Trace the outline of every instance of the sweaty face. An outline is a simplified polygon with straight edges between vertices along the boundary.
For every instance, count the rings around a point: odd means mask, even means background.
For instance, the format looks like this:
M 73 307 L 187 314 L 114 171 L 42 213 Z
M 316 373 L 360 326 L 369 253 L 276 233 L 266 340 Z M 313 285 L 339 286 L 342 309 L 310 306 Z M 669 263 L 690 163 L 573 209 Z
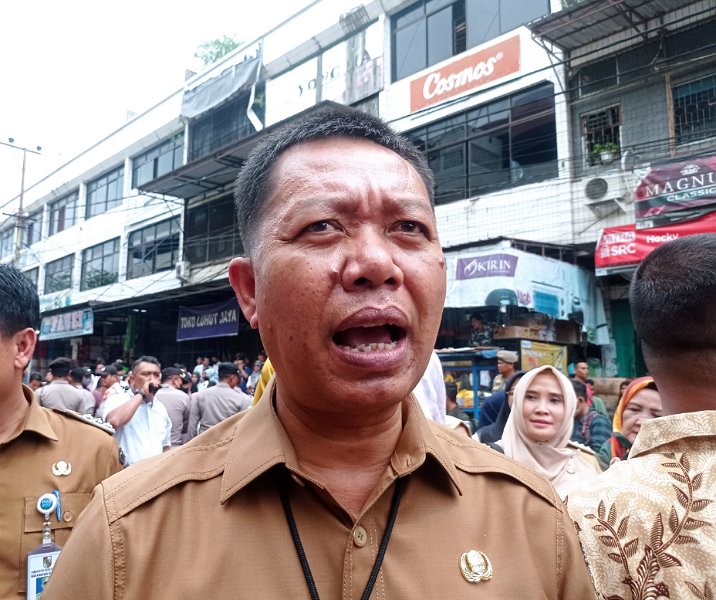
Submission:
M 236 264 L 232 264 L 230 275 L 248 320 L 258 328 L 279 378 L 279 392 L 295 392 L 295 397 L 313 404 L 313 409 L 364 412 L 366 404 L 391 404 L 406 396 L 423 374 L 436 338 L 445 296 L 445 263 L 430 202 L 422 180 L 412 167 L 395 153 L 367 140 L 332 138 L 300 144 L 282 154 L 273 169 L 269 196 L 261 223 L 260 240 L 251 264 L 255 285 L 253 299 L 240 295 Z M 306 359 L 319 366 L 307 378 Z
M 622 433 L 630 442 L 634 442 L 641 426 L 642 421 L 653 418 L 660 417 L 662 413 L 662 408 L 660 396 L 656 390 L 648 389 L 642 389 L 634 395 L 623 410 L 622 419 Z
M 522 412 L 526 427 L 526 434 L 533 442 L 548 442 L 555 438 L 564 419 L 565 413 L 565 405 L 561 388 L 555 376 L 550 373 L 540 373 L 534 378 L 526 392 L 522 406 Z

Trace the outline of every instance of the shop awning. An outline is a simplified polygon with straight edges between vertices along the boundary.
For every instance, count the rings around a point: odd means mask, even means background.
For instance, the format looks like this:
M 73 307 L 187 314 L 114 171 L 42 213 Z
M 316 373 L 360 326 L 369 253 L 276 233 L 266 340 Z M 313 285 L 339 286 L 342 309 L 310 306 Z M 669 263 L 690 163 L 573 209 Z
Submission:
M 447 270 L 447 290 L 445 306 L 451 308 L 486 306 L 506 307 L 510 305 L 519 306 L 545 314 L 555 319 L 569 320 L 582 324 L 590 342 L 597 344 L 608 344 L 608 335 L 602 297 L 594 275 L 589 271 L 572 264 L 519 250 L 511 246 L 509 240 L 488 246 L 478 246 L 445 253 Z
M 649 21 L 694 2 L 686 2 L 678 0 L 571 0 L 565 9 L 528 24 L 533 36 L 544 39 L 566 51 L 571 51 L 627 29 L 644 34 Z
M 635 224 L 602 229 L 595 251 L 595 259 L 596 275 L 601 276 L 632 272 L 646 256 L 656 248 L 672 240 L 689 235 L 716 232 L 716 211 L 696 219 L 672 225 L 642 229 L 637 229 Z

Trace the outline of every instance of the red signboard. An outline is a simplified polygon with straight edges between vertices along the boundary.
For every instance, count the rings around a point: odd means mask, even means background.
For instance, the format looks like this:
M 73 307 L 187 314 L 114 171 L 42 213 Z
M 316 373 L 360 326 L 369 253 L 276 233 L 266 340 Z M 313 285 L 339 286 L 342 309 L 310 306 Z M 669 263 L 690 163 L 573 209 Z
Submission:
M 634 194 L 636 223 L 638 228 L 645 228 L 665 225 L 692 219 L 716 209 L 716 155 L 696 157 L 666 162 L 652 166 L 642 179 Z
M 637 229 L 635 224 L 603 229 L 595 249 L 595 264 L 597 275 L 605 275 L 620 268 L 632 265 L 636 266 L 653 250 L 667 242 L 684 236 L 702 233 L 716 233 L 716 212 L 712 212 L 703 217 L 694 220 L 673 225 L 646 229 Z
M 520 36 L 514 36 L 505 40 L 465 55 L 425 75 L 418 77 L 410 82 L 410 102 L 411 112 L 436 104 L 470 90 L 481 87 L 497 79 L 519 72 L 520 66 Z

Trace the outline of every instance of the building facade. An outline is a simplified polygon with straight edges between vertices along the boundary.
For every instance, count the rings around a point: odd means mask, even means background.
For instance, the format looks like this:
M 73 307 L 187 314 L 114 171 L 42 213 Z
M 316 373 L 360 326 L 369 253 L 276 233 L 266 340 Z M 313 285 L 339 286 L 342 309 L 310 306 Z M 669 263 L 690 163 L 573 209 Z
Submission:
M 658 162 L 708 155 L 716 149 L 714 55 L 715 10 L 709 1 L 639 0 L 563 2 L 555 0 L 373 0 L 316 1 L 282 24 L 234 52 L 26 191 L 22 216 L 0 223 L 0 255 L 15 262 L 39 287 L 43 320 L 39 358 L 41 364 L 62 353 L 83 360 L 152 353 L 167 361 L 192 362 L 197 353 L 229 358 L 238 350 L 254 355 L 261 343 L 240 314 L 227 279 L 227 261 L 242 253 L 233 206 L 233 179 L 249 152 L 267 131 L 296 116 L 333 102 L 380 115 L 424 150 L 435 173 L 436 212 L 441 240 L 450 264 L 455 266 L 439 344 L 455 346 L 472 310 L 482 308 L 499 323 L 540 313 L 542 328 L 537 340 L 568 342 L 571 359 L 590 356 L 608 375 L 633 375 L 642 367 L 625 304 L 628 269 L 595 277 L 595 247 L 604 229 L 637 224 L 634 196 L 642 177 Z M 542 261 L 517 284 L 508 266 L 523 257 L 525 252 Z M 21 247 L 15 245 L 17 226 L 21 233 Z

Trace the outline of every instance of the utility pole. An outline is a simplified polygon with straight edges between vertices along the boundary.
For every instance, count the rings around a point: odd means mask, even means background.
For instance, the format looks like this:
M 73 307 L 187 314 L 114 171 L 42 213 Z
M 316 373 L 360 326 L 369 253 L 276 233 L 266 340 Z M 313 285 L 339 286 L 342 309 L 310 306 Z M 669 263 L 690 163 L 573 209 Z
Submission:
M 41 146 L 36 146 L 36 149 L 32 149 L 21 146 L 15 145 L 13 138 L 8 138 L 8 142 L 4 142 L 0 141 L 0 145 L 2 145 L 23 151 L 21 178 L 21 184 L 18 209 L 16 215 L 15 255 L 15 265 L 19 265 L 20 252 L 22 244 L 22 232 L 24 228 L 25 220 L 26 216 L 24 212 L 24 200 L 25 180 L 26 162 L 27 152 L 39 155 L 42 149 Z

